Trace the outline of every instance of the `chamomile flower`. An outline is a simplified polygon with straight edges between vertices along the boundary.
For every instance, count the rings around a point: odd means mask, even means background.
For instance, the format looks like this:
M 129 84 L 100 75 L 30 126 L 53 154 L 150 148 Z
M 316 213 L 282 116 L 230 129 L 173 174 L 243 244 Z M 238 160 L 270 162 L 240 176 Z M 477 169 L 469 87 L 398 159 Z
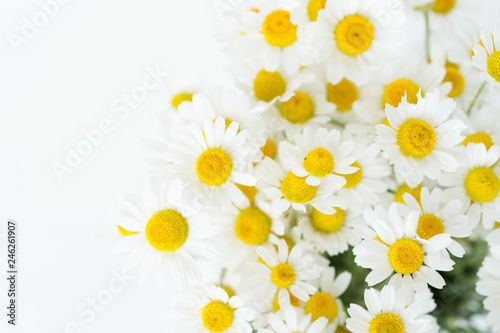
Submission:
M 410 186 L 414 187 L 423 181 L 424 176 L 434 180 L 441 176 L 441 171 L 453 172 L 460 165 L 453 155 L 456 151 L 456 146 L 464 139 L 460 134 L 465 127 L 462 121 L 454 119 L 448 120 L 455 107 L 454 101 L 449 98 L 441 98 L 439 91 L 435 90 L 424 97 L 418 96 L 417 104 L 410 104 L 405 97 L 397 108 L 387 104 L 386 113 L 390 126 L 382 125 L 376 125 L 377 136 L 375 140 L 381 149 L 387 152 L 390 160 L 390 164 L 394 164 L 395 173 Z
M 271 313 L 266 316 L 269 324 L 266 328 L 262 328 L 257 331 L 259 333 L 294 333 L 298 332 L 305 333 L 322 333 L 326 326 L 327 326 L 328 320 L 324 317 L 314 320 L 310 314 L 305 314 L 303 309 L 290 306 L 286 306 L 285 308 L 277 313 Z
M 177 110 L 180 104 L 187 101 L 192 101 L 193 95 L 200 92 L 204 90 L 203 85 L 197 77 L 194 72 L 189 72 L 185 73 L 177 70 L 171 80 L 168 80 L 163 88 L 162 95 L 167 105 L 167 108 L 172 111 Z
M 317 186 L 325 181 L 334 183 L 339 188 L 346 184 L 345 177 L 356 172 L 359 168 L 352 166 L 355 161 L 355 157 L 352 153 L 354 146 L 354 142 L 349 140 L 342 140 L 340 131 L 334 129 L 329 131 L 325 128 L 319 128 L 315 130 L 309 127 L 305 127 L 302 133 L 294 136 L 295 146 L 285 141 L 280 143 L 280 150 L 282 163 L 290 168 L 292 173 L 298 177 L 305 177 L 305 181 L 307 185 Z
M 489 84 L 490 91 L 496 93 L 500 93 L 500 25 L 496 25 L 492 32 L 491 31 L 485 32 L 481 32 L 481 44 L 475 44 L 473 49 L 474 53 L 473 59 L 473 63 L 481 72 L 481 78 Z
M 267 157 L 256 167 L 255 172 L 262 181 L 261 187 L 268 198 L 272 201 L 272 205 L 281 212 L 285 212 L 291 207 L 302 212 L 306 212 L 307 205 L 310 205 L 319 211 L 325 214 L 332 214 L 336 211 L 333 207 L 345 207 L 345 203 L 332 194 L 338 189 L 338 186 L 331 182 L 326 182 L 322 183 L 318 186 L 313 186 L 306 183 L 306 176 L 302 177 L 296 176 L 289 168 L 283 169 L 277 162 Z
M 244 307 L 244 301 L 238 296 L 229 296 L 227 292 L 222 288 L 212 285 L 207 285 L 201 293 L 190 299 L 190 302 L 186 309 L 185 320 L 183 319 L 182 330 L 187 328 L 188 332 L 225 333 L 252 333 L 252 328 L 248 322 L 256 317 L 249 308 Z
M 380 292 L 372 288 L 365 290 L 364 298 L 367 310 L 356 304 L 351 304 L 347 311 L 351 317 L 347 319 L 347 328 L 354 333 L 380 332 L 403 333 L 407 333 L 428 332 L 431 326 L 429 321 L 421 316 L 421 312 L 422 305 L 419 303 L 414 303 L 411 295 L 400 289 L 398 290 L 388 286 L 384 286 Z
M 441 188 L 434 188 L 431 193 L 427 187 L 421 188 L 420 203 L 410 194 L 403 194 L 405 205 L 399 204 L 399 210 L 403 216 L 408 217 L 411 211 L 416 211 L 418 215 L 417 235 L 421 238 L 427 240 L 436 235 L 444 233 L 448 234 L 454 238 L 464 238 L 472 235 L 472 227 L 469 223 L 468 217 L 462 213 L 462 202 L 456 199 L 443 206 L 441 204 Z M 454 256 L 461 257 L 465 254 L 465 250 L 461 244 L 452 239 L 447 248 Z
M 258 262 L 252 263 L 252 268 L 258 274 L 255 281 L 257 286 L 260 286 L 261 293 L 264 297 L 271 298 L 277 293 L 280 309 L 290 304 L 290 294 L 303 301 L 309 300 L 309 295 L 313 294 L 316 290 L 308 281 L 315 279 L 319 276 L 319 272 L 314 266 L 314 260 L 312 256 L 303 252 L 303 247 L 299 244 L 294 245 L 290 250 L 285 240 L 280 239 L 277 245 L 277 249 L 273 246 L 261 246 L 257 248 L 257 253 L 264 263 Z
M 226 129 L 226 122 L 223 117 L 219 117 L 213 122 L 209 120 L 205 121 L 203 130 L 194 124 L 190 124 L 188 128 L 188 135 L 179 136 L 178 142 L 171 142 L 169 149 L 165 156 L 168 163 L 165 167 L 167 171 L 183 180 L 187 186 L 197 197 L 205 200 L 212 199 L 214 205 L 218 201 L 221 205 L 225 206 L 232 202 L 242 202 L 245 198 L 243 193 L 235 184 L 250 186 L 255 185 L 255 178 L 245 171 L 246 158 L 252 152 L 252 148 L 247 145 L 248 132 L 244 130 L 238 133 L 238 123 L 232 122 Z
M 379 24 L 375 13 L 379 10 L 387 9 L 387 2 L 383 1 L 376 2 L 363 0 L 350 1 L 332 0 L 326 2 L 325 9 L 319 12 L 317 21 L 311 24 L 310 34 L 313 40 L 314 50 L 318 62 L 326 61 L 328 81 L 337 85 L 344 77 L 355 84 L 363 84 L 367 81 L 371 72 L 381 67 L 382 63 L 395 59 L 395 51 L 402 40 L 403 35 L 400 35 L 395 27 L 398 22 L 396 15 L 386 24 Z
M 300 30 L 302 26 L 307 26 L 307 23 L 317 21 L 318 15 L 320 11 L 324 9 L 326 4 L 326 0 L 299 0 L 295 8 L 291 14 L 291 20 L 293 23 L 298 25 L 298 30 Z
M 453 173 L 447 173 L 442 176 L 439 181 L 442 186 L 450 187 L 442 193 L 444 201 L 450 201 L 454 199 L 460 199 L 467 210 L 467 214 L 472 225 L 475 226 L 482 220 L 483 227 L 489 230 L 493 228 L 495 221 L 500 221 L 500 172 L 498 162 L 500 155 L 500 147 L 495 145 L 486 150 L 485 144 L 479 143 L 477 144 L 469 143 L 466 148 L 466 157 L 465 166 L 463 166 Z
M 356 256 L 355 262 L 362 267 L 368 268 L 372 270 L 366 278 L 369 287 L 393 275 L 388 284 L 397 288 L 401 287 L 419 292 L 426 291 L 427 284 L 440 289 L 445 285 L 445 281 L 436 270 L 451 270 L 453 264 L 446 252 L 440 251 L 448 246 L 451 240 L 449 235 L 443 233 L 426 240 L 417 236 L 418 218 L 418 212 L 411 211 L 408 218 L 403 219 L 397 210 L 397 204 L 392 204 L 387 215 L 383 216 L 376 210 L 365 210 L 365 220 L 376 231 L 376 237 L 365 239 L 352 250 Z
M 182 182 L 175 180 L 167 188 L 163 188 L 156 179 L 150 181 L 144 192 L 142 199 L 131 196 L 127 198 L 125 205 L 117 219 L 122 227 L 130 233 L 115 242 L 112 248 L 116 252 L 129 254 L 126 266 L 126 270 L 142 262 L 142 267 L 138 279 L 142 284 L 150 274 L 156 271 L 156 280 L 159 285 L 163 285 L 166 274 L 174 274 L 176 285 L 181 286 L 196 281 L 201 281 L 201 273 L 195 257 L 200 256 L 214 259 L 218 255 L 213 246 L 205 241 L 216 235 L 220 230 L 206 214 L 201 214 L 187 204 Z
M 487 149 L 494 145 L 500 145 L 500 128 L 497 126 L 500 121 L 500 114 L 493 109 L 493 105 L 484 105 L 483 107 L 475 112 L 471 112 L 468 118 L 464 113 L 465 122 L 468 126 L 464 131 L 465 138 L 461 145 L 466 146 L 470 143 L 483 143 Z
M 486 298 L 483 302 L 485 309 L 489 311 L 489 312 L 486 318 L 486 322 L 488 326 L 492 327 L 494 332 L 500 332 L 500 269 L 499 271 L 500 263 L 500 259 L 487 256 L 484 260 L 482 266 L 478 272 L 479 281 L 477 282 L 476 291 L 481 295 L 486 296 Z

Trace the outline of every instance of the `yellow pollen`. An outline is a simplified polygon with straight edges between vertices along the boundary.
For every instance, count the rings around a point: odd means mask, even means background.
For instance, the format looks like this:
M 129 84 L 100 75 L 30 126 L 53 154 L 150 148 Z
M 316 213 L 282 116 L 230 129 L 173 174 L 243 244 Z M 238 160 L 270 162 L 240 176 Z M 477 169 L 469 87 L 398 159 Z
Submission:
M 230 287 L 226 285 L 221 286 L 221 287 L 228 295 L 229 300 L 232 297 L 236 295 L 235 291 Z
M 273 99 L 282 95 L 286 90 L 286 83 L 285 81 L 279 72 L 269 72 L 263 69 L 262 68 L 256 76 L 253 83 L 253 90 L 256 98 L 263 101 L 268 102 L 272 101 Z
M 203 152 L 198 158 L 196 164 L 196 169 L 197 175 L 200 181 L 210 186 L 219 186 L 225 183 L 230 177 L 233 167 L 231 158 L 225 151 L 219 148 L 210 148 Z
M 443 80 L 443 83 L 447 82 L 451 82 L 452 86 L 452 88 L 447 97 L 454 98 L 458 96 L 462 93 L 465 83 L 464 79 L 462 75 L 456 66 L 446 66 L 446 74 Z
M 149 220 L 146 225 L 145 234 L 147 239 L 151 246 L 152 246 L 159 251 L 166 252 L 173 252 L 182 246 L 185 242 L 188 236 L 189 227 L 185 217 L 175 210 L 171 209 L 167 209 L 155 213 Z
M 335 333 L 350 333 L 350 331 L 349 331 L 345 328 L 342 326 L 338 325 L 336 331 L 335 329 Z
M 272 268 L 271 273 L 271 281 L 279 288 L 288 288 L 294 283 L 296 278 L 295 273 L 293 267 L 287 264 L 278 264 Z
M 253 186 L 247 186 L 239 184 L 236 184 L 237 187 L 243 192 L 250 202 L 251 205 L 255 204 L 254 203 L 255 196 L 257 191 L 255 187 Z
M 313 295 L 310 298 L 306 303 L 304 309 L 306 314 L 312 313 L 311 320 L 314 321 L 321 317 L 327 318 L 330 322 L 337 317 L 338 311 L 337 303 L 334 298 L 329 294 L 322 292 L 318 292 Z
M 405 203 L 403 197 L 404 194 L 407 193 L 411 194 L 417 201 L 420 205 L 421 203 L 421 190 L 422 186 L 420 185 L 414 188 L 410 188 L 407 184 L 403 184 L 396 190 L 395 195 L 394 201 L 400 203 Z
M 307 7 L 308 13 L 308 14 L 310 21 L 317 21 L 318 12 L 322 9 L 324 9 L 326 5 L 326 0 L 310 0 Z
M 344 78 L 338 84 L 334 85 L 330 83 L 327 84 L 327 100 L 337 106 L 337 111 L 344 112 L 352 109 L 352 105 L 358 98 L 358 90 L 355 84 L 348 80 Z
M 375 316 L 370 323 L 369 329 L 368 333 L 403 333 L 405 332 L 403 323 L 399 317 L 391 313 L 382 313 Z
M 263 153 L 264 157 L 268 157 L 272 159 L 274 159 L 276 155 L 276 145 L 273 140 L 272 140 L 268 138 L 264 146 L 260 147 L 260 149 Z
M 287 175 L 283 180 L 281 186 L 281 190 L 283 194 L 286 199 L 292 202 L 299 203 L 306 203 L 310 201 L 315 197 L 316 191 L 316 187 L 309 185 L 305 182 L 306 177 L 299 177 L 294 174 L 290 171 Z
M 394 107 L 397 107 L 406 93 L 407 97 L 407 102 L 411 104 L 416 104 L 418 101 L 418 93 L 420 89 L 419 85 L 412 81 L 407 79 L 398 79 L 389 84 L 385 86 L 382 98 L 382 106 L 385 110 L 385 105 L 388 104 Z
M 454 8 L 456 0 L 435 0 L 434 4 L 432 8 L 432 9 L 435 13 L 444 14 L 448 13 L 450 11 Z
M 334 214 L 330 215 L 325 214 L 315 209 L 312 211 L 310 219 L 312 226 L 317 230 L 324 233 L 331 233 L 335 232 L 340 229 L 344 222 L 345 216 L 345 211 L 335 206 L 336 211 Z
M 333 171 L 334 162 L 332 154 L 327 150 L 321 147 L 318 147 L 308 152 L 308 153 L 304 159 L 304 163 L 303 164 L 304 168 L 310 175 L 318 177 L 324 177 L 329 174 Z
M 357 171 L 351 174 L 343 175 L 342 176 L 346 179 L 347 183 L 344 186 L 344 188 L 352 188 L 359 184 L 362 178 L 362 169 L 358 162 L 355 161 L 351 166 L 353 167 L 357 167 L 358 169 Z
M 299 307 L 300 305 L 300 300 L 296 297 L 290 292 L 289 291 L 290 299 L 290 304 L 295 307 Z M 273 311 L 276 312 L 280 310 L 280 307 L 278 299 L 278 294 L 277 292 L 275 296 L 273 299 Z
M 228 305 L 219 301 L 212 301 L 203 307 L 201 314 L 203 326 L 210 332 L 218 333 L 223 332 L 230 328 L 233 322 L 233 309 Z
M 261 12 L 258 10 L 260 9 L 255 8 L 252 8 L 249 10 L 257 13 Z
M 399 147 L 402 154 L 407 157 L 411 157 L 417 159 L 423 158 L 431 153 L 436 143 L 436 134 L 433 128 L 429 124 L 422 120 L 412 119 L 408 119 L 400 126 L 397 132 L 397 144 Z
M 251 207 L 241 211 L 236 220 L 235 227 L 235 232 L 237 236 L 243 243 L 251 245 L 260 245 L 267 241 L 271 228 L 271 218 L 257 207 Z
M 129 231 L 125 229 L 119 225 L 117 225 L 118 229 L 122 236 L 126 236 L 134 234 L 137 234 L 138 232 Z
M 367 18 L 358 14 L 354 14 L 345 17 L 337 26 L 334 32 L 336 42 L 340 50 L 347 55 L 353 56 L 365 52 L 371 45 L 374 38 L 374 28 Z
M 497 51 L 488 57 L 487 62 L 487 66 L 488 74 L 498 82 L 500 82 L 500 51 Z
M 297 29 L 297 25 L 292 24 L 290 20 L 290 12 L 283 10 L 276 10 L 267 15 L 263 23 L 262 28 L 262 32 L 266 41 L 273 46 L 282 47 L 286 47 L 294 43 L 297 38 L 296 31 Z
M 292 123 L 297 124 L 302 124 L 308 121 L 314 114 L 314 104 L 312 100 L 307 93 L 299 92 L 295 92 L 295 95 L 285 102 L 281 104 L 280 109 L 281 116 L 285 119 Z
M 427 240 L 434 236 L 438 234 L 444 233 L 444 226 L 441 219 L 433 214 L 425 214 L 419 217 L 417 229 L 417 235 L 422 238 Z
M 486 149 L 489 149 L 493 144 L 491 136 L 488 134 L 483 132 L 479 132 L 466 136 L 466 137 L 462 143 L 462 145 L 467 146 L 469 142 L 470 143 L 482 143 L 485 145 Z
M 390 264 L 395 271 L 400 274 L 411 274 L 416 272 L 422 265 L 424 256 L 424 252 L 422 248 L 416 241 L 408 239 L 399 239 L 389 248 L 389 260 Z
M 178 94 L 173 97 L 171 103 L 174 108 L 177 109 L 180 104 L 185 101 L 192 101 L 193 94 L 183 92 Z
M 490 168 L 484 167 L 476 167 L 469 171 L 465 179 L 464 186 L 465 184 L 465 189 L 469 197 L 474 201 L 483 203 L 491 201 L 495 199 L 500 189 L 500 182 L 498 176 Z

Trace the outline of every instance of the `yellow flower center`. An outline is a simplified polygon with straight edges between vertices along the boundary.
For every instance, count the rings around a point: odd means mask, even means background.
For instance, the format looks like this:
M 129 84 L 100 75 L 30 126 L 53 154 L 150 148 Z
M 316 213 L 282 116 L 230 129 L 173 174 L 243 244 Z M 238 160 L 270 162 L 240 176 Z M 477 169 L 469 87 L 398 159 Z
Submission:
M 196 169 L 198 177 L 200 181 L 210 186 L 219 186 L 225 183 L 229 178 L 231 174 L 233 166 L 230 156 L 223 150 L 219 148 L 210 148 L 203 152 L 198 158 L 196 164 Z
M 221 286 L 221 287 L 228 295 L 229 300 L 232 297 L 236 295 L 235 291 L 230 287 L 226 285 Z
M 125 229 L 119 225 L 117 225 L 118 229 L 122 236 L 126 236 L 134 234 L 137 234 L 138 232 L 129 231 Z
M 350 331 L 349 331 L 345 328 L 342 326 L 338 325 L 336 331 L 335 329 L 335 333 L 350 333 Z
M 416 241 L 408 239 L 399 239 L 389 248 L 389 260 L 390 264 L 395 271 L 400 274 L 411 274 L 417 271 L 422 265 L 424 256 L 424 252 L 422 248 Z
M 263 101 L 268 102 L 272 101 L 275 98 L 282 95 L 286 90 L 286 83 L 285 81 L 279 72 L 269 72 L 263 69 L 256 75 L 253 84 L 253 90 L 256 98 Z
M 185 217 L 175 210 L 171 209 L 167 209 L 155 213 L 149 220 L 146 225 L 145 234 L 147 239 L 151 246 L 152 246 L 159 251 L 166 252 L 173 252 L 182 246 L 185 242 L 188 236 L 189 227 Z
M 444 233 L 444 226 L 440 218 L 433 214 L 425 214 L 419 217 L 417 229 L 417 235 L 422 238 L 427 240 L 434 236 L 438 234 Z
M 493 78 L 498 82 L 500 82 L 500 50 L 495 52 L 487 58 L 487 68 L 489 75 Z
M 486 149 L 489 149 L 493 144 L 491 136 L 488 134 L 483 132 L 479 132 L 466 136 L 463 142 L 462 141 L 462 145 L 467 146 L 468 143 L 482 143 L 485 145 Z
M 407 184 L 403 184 L 397 189 L 395 193 L 395 197 L 394 201 L 398 202 L 399 203 L 404 203 L 403 194 L 408 193 L 414 197 L 420 205 L 421 203 L 421 191 L 422 185 L 418 185 L 418 186 L 414 188 L 410 188 Z
M 271 228 L 271 218 L 257 207 L 251 207 L 241 211 L 236 220 L 235 227 L 235 231 L 236 235 L 243 243 L 251 245 L 259 245 L 267 241 Z
M 193 94 L 183 92 L 178 94 L 173 97 L 171 103 L 174 108 L 177 109 L 180 104 L 185 101 L 192 101 Z
M 443 14 L 445 14 L 452 10 L 454 8 L 456 0 L 435 0 L 432 10 L 436 13 Z
M 303 92 L 295 92 L 295 95 L 285 102 L 281 104 L 280 109 L 281 116 L 285 119 L 292 123 L 297 124 L 301 124 L 307 122 L 314 114 L 314 104 L 312 100 L 309 95 Z
M 299 203 L 306 203 L 312 200 L 316 193 L 316 187 L 309 185 L 305 182 L 306 177 L 299 177 L 294 174 L 290 171 L 287 175 L 283 180 L 281 186 L 281 190 L 283 194 L 286 199 L 292 202 Z
M 403 333 L 405 332 L 403 323 L 399 317 L 391 313 L 382 313 L 375 316 L 370 323 L 369 329 L 368 333 Z
M 292 24 L 290 20 L 290 12 L 283 10 L 276 10 L 267 15 L 263 23 L 262 30 L 265 39 L 270 45 L 275 46 L 282 47 L 286 47 L 294 43 L 297 38 L 296 32 L 297 28 L 297 25 Z
M 344 188 L 352 188 L 359 184 L 362 178 L 362 169 L 358 162 L 355 161 L 351 166 L 353 167 L 357 167 L 358 169 L 357 171 L 351 174 L 343 175 L 342 176 L 346 179 L 347 183 L 344 186 Z
M 452 88 L 447 97 L 454 98 L 458 96 L 462 93 L 465 83 L 464 79 L 462 75 L 456 66 L 446 66 L 446 74 L 443 80 L 443 83 L 447 82 L 451 82 L 452 86 Z
M 255 197 L 257 191 L 255 187 L 253 186 L 247 186 L 239 184 L 236 184 L 236 185 L 243 193 L 248 199 L 249 200 L 251 205 L 253 205 Z
M 420 89 L 419 85 L 412 81 L 407 79 L 398 79 L 389 84 L 385 86 L 382 98 L 382 107 L 385 108 L 385 105 L 388 104 L 396 108 L 400 103 L 402 98 L 407 94 L 407 103 L 415 104 L 419 101 L 417 96 Z
M 499 179 L 495 173 L 489 168 L 485 167 L 476 167 L 470 170 L 465 178 L 465 189 L 469 197 L 474 201 L 483 203 L 491 201 L 495 199 L 500 189 L 500 183 Z
M 306 303 L 304 309 L 306 314 L 312 313 L 311 320 L 314 321 L 321 317 L 327 318 L 330 322 L 337 317 L 338 311 L 337 304 L 334 298 L 329 294 L 322 292 L 318 292 L 313 295 L 310 298 Z
M 268 138 L 264 146 L 260 147 L 260 149 L 263 153 L 264 157 L 268 157 L 272 159 L 274 159 L 276 155 L 276 145 L 273 140 L 272 140 Z
M 367 18 L 358 14 L 354 14 L 345 17 L 337 26 L 334 32 L 336 42 L 340 50 L 347 55 L 353 56 L 365 52 L 371 45 L 374 38 L 374 28 Z
M 310 21 L 315 21 L 317 20 L 318 12 L 322 9 L 324 9 L 326 4 L 326 0 L 310 0 L 307 7 L 308 13 L 308 14 Z
M 300 305 L 300 300 L 291 293 L 289 293 L 290 297 L 290 304 L 295 307 L 299 307 Z M 278 298 L 278 294 L 277 292 L 275 296 L 273 299 L 273 311 L 276 312 L 280 310 L 280 307 Z
M 331 233 L 335 232 L 340 229 L 344 222 L 345 216 L 345 211 L 341 209 L 336 207 L 336 211 L 334 214 L 330 215 L 325 214 L 315 209 L 312 211 L 310 219 L 312 226 L 317 230 L 324 233 Z
M 321 147 L 318 147 L 308 152 L 308 153 L 304 159 L 304 163 L 303 164 L 304 168 L 310 175 L 318 177 L 324 177 L 329 174 L 333 171 L 334 162 L 332 154 L 327 150 Z
M 334 85 L 330 83 L 327 84 L 327 100 L 337 106 L 337 110 L 342 112 L 347 111 L 352 109 L 352 105 L 358 98 L 358 90 L 355 84 L 348 80 L 344 78 L 338 84 Z
M 412 119 L 408 119 L 402 124 L 397 132 L 397 144 L 400 148 L 401 153 L 405 156 L 417 159 L 423 158 L 432 152 L 436 143 L 436 134 L 433 128 L 429 124 L 422 120 Z
M 233 309 L 228 305 L 219 301 L 212 301 L 203 307 L 201 315 L 203 325 L 208 331 L 218 333 L 223 332 L 230 328 L 233 322 Z
M 294 283 L 296 278 L 295 273 L 293 267 L 287 264 L 278 264 L 272 268 L 271 275 L 271 281 L 277 286 L 282 289 L 290 287 Z

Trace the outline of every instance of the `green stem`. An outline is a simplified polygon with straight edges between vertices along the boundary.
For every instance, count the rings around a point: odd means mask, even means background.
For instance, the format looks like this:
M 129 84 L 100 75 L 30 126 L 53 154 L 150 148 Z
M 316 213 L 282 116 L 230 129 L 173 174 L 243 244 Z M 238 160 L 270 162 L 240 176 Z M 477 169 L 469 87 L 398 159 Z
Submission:
M 473 107 L 477 101 L 487 83 L 485 80 L 481 85 L 476 94 L 473 100 L 467 110 L 466 114 L 467 114 L 468 117 Z
M 346 124 L 345 124 L 333 119 L 331 119 L 328 123 L 338 126 L 342 128 L 345 128 Z
M 425 43 L 426 59 L 428 63 L 431 63 L 430 48 L 430 35 L 429 16 L 429 10 L 425 10 L 424 12 L 425 22 Z
M 223 283 L 224 277 L 226 273 L 227 269 L 225 268 L 223 268 L 221 272 L 220 280 L 220 284 L 218 285 L 222 288 L 223 287 Z
M 290 228 L 291 228 L 295 225 L 296 215 L 296 210 L 292 208 L 291 207 L 290 220 Z

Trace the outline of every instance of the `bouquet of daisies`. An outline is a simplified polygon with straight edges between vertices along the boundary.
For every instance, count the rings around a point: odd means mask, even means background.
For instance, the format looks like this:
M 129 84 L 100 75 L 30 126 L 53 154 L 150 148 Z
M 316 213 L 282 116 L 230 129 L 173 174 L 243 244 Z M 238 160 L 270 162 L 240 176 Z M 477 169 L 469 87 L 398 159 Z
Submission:
M 128 254 L 125 269 L 140 265 L 139 284 L 153 276 L 158 286 L 174 282 L 179 289 L 179 325 L 175 332 L 282 333 L 359 332 L 472 332 L 490 329 L 500 333 L 500 205 L 500 5 L 497 0 L 245 0 L 227 5 L 217 37 L 234 60 L 232 70 L 236 89 L 204 88 L 194 79 L 179 78 L 169 84 L 166 110 L 158 117 L 164 140 L 150 145 L 154 151 L 152 174 L 142 196 L 128 196 L 115 220 L 120 233 L 112 249 Z

